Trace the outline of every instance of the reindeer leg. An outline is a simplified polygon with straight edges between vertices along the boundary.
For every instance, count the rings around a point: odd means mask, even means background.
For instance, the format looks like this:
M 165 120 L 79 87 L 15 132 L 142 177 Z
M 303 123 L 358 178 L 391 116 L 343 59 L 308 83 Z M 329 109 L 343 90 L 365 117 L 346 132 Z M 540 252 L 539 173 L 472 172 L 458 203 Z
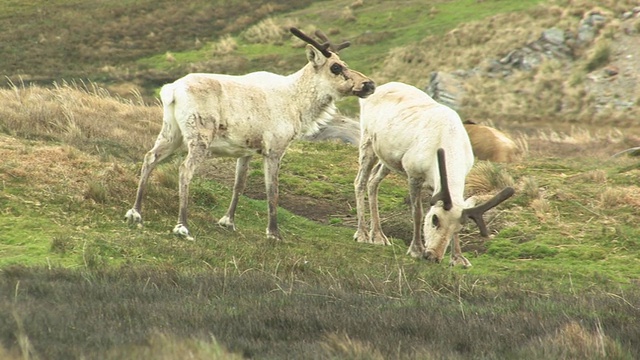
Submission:
M 451 255 L 450 266 L 461 265 L 465 268 L 468 268 L 472 266 L 470 262 L 462 255 L 462 253 L 459 241 L 459 235 L 456 233 L 453 238 L 452 247 L 452 251 Z
M 371 141 L 365 141 L 361 143 L 359 154 L 359 170 L 354 182 L 355 194 L 356 200 L 357 220 L 358 224 L 356 233 L 354 235 L 354 239 L 359 242 L 369 242 L 368 231 L 366 226 L 365 211 L 365 192 L 368 181 L 370 177 L 371 171 L 377 159 L 371 147 Z
M 380 162 L 374 167 L 372 178 L 369 180 L 368 191 L 368 196 L 370 208 L 371 220 L 371 224 L 370 241 L 375 244 L 390 245 L 389 241 L 382 231 L 379 215 L 378 206 L 378 191 L 380 182 L 390 173 L 390 169 L 388 168 Z
M 164 123 L 162 130 L 157 139 L 153 148 L 145 155 L 141 171 L 135 202 L 133 208 L 127 211 L 125 215 L 125 219 L 128 223 L 142 225 L 141 209 L 143 196 L 145 191 L 147 182 L 150 175 L 159 162 L 163 160 L 175 151 L 182 143 L 182 137 L 177 127 L 171 127 Z
M 278 191 L 278 176 L 281 158 L 283 154 L 271 154 L 264 157 L 264 167 L 265 179 L 266 193 L 268 205 L 268 226 L 266 230 L 267 238 L 277 240 L 281 239 L 277 223 L 277 208 L 279 192 Z
M 189 186 L 197 166 L 203 161 L 206 156 L 209 142 L 199 139 L 193 139 L 188 142 L 188 155 L 181 165 L 179 170 L 180 174 L 179 179 L 179 217 L 178 224 L 174 227 L 173 232 L 174 234 L 185 237 L 188 240 L 195 240 L 190 234 L 187 227 L 187 212 L 189 196 Z
M 247 178 L 249 163 L 251 159 L 251 156 L 245 156 L 237 159 L 235 180 L 231 202 L 225 215 L 217 222 L 221 226 L 230 227 L 235 231 L 236 229 L 234 219 L 236 209 L 239 198 L 242 194 L 245 188 Z
M 408 250 L 407 254 L 415 258 L 422 258 L 424 255 L 425 247 L 422 238 L 423 208 L 421 198 L 421 192 L 424 181 L 424 179 L 418 178 L 418 179 L 409 177 L 409 185 L 411 206 L 413 218 L 413 238 Z

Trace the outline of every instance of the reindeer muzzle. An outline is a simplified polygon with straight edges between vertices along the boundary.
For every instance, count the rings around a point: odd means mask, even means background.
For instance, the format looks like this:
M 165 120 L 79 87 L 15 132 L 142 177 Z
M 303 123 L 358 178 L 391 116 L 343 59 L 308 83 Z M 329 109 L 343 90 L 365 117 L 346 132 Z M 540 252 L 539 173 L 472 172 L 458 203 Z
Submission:
M 365 98 L 374 93 L 376 87 L 374 82 L 372 81 L 367 81 L 362 84 L 362 85 L 360 89 L 356 90 L 353 91 L 354 95 L 355 95 L 361 98 Z

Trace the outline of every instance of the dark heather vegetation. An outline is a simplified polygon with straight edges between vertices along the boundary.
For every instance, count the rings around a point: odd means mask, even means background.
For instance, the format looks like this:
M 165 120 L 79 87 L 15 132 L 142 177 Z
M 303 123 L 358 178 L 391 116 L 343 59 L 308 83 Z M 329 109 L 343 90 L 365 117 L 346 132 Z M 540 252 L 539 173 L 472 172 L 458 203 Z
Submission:
M 307 0 L 280 2 L 266 1 L 190 0 L 186 2 L 167 0 L 146 0 L 98 1 L 66 0 L 53 3 L 47 0 L 25 2 L 21 0 L 9 0 L 0 5 L 0 17 L 3 27 L 0 44 L 0 68 L 5 76 L 13 77 L 19 75 L 24 79 L 37 81 L 42 84 L 49 84 L 54 80 L 69 78 L 80 78 L 113 82 L 121 82 L 136 77 L 145 85 L 151 86 L 173 81 L 176 77 L 135 64 L 138 60 L 152 55 L 199 49 L 222 35 L 237 34 L 251 24 L 265 17 L 307 6 L 312 2 Z
M 8 80 L 0 92 L 0 299 L 0 359 L 468 359 L 637 359 L 640 353 L 640 172 L 638 158 L 625 150 L 638 146 L 640 89 L 628 80 L 640 77 L 640 55 L 630 57 L 640 39 L 640 21 L 634 0 L 576 1 L 468 0 L 448 1 L 300 1 L 296 2 L 200 1 L 28 1 L 11 1 L 0 4 L 1 48 L 0 68 Z M 144 228 L 129 227 L 121 220 L 134 199 L 142 159 L 160 130 L 162 112 L 156 97 L 158 86 L 192 71 L 236 73 L 264 70 L 287 74 L 305 65 L 303 46 L 286 33 L 287 26 L 298 26 L 309 33 L 319 27 L 338 40 L 349 39 L 354 44 L 341 52 L 342 59 L 380 83 L 397 79 L 425 89 L 431 72 L 473 69 L 531 42 L 550 26 L 575 31 L 584 17 L 595 11 L 607 16 L 591 43 L 566 60 L 550 59 L 533 69 L 496 77 L 469 76 L 463 85 L 467 95 L 459 110 L 462 118 L 496 126 L 513 138 L 526 155 L 520 162 L 501 164 L 478 161 L 467 179 L 466 193 L 486 199 L 505 186 L 514 186 L 516 195 L 486 215 L 491 237 L 484 239 L 472 223 L 461 231 L 462 252 L 474 264 L 469 270 L 415 260 L 405 254 L 412 232 L 406 180 L 393 174 L 380 185 L 380 205 L 383 229 L 393 243 L 387 248 L 355 243 L 354 177 L 357 171 L 357 147 L 336 141 L 295 142 L 282 160 L 279 221 L 283 241 L 267 240 L 262 161 L 252 161 L 247 189 L 238 206 L 235 232 L 216 225 L 230 201 L 235 160 L 210 158 L 198 171 L 191 186 L 190 226 L 195 242 L 171 236 L 178 209 L 178 171 L 184 152 L 167 159 L 152 176 L 143 210 Z M 357 117 L 357 104 L 352 99 L 338 104 L 343 113 Z M 612 105 L 626 96 L 636 101 L 623 109 Z M 617 67 L 619 74 L 605 77 Z M 626 67 L 635 58 L 638 66 Z

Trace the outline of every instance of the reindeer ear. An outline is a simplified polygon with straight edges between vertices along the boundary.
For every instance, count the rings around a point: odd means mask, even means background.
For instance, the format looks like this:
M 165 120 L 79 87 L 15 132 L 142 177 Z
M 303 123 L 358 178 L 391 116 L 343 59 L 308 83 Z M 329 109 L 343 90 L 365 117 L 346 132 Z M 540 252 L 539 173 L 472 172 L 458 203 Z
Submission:
M 317 68 L 323 65 L 327 60 L 327 58 L 323 55 L 321 51 L 311 45 L 307 45 L 306 48 L 306 53 L 308 61 L 313 64 L 315 68 Z

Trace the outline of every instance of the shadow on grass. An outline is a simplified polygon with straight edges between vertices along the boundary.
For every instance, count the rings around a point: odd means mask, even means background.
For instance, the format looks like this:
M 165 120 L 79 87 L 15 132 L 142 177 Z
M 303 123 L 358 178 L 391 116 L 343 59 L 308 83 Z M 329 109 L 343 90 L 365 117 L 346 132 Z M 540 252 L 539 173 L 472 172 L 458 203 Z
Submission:
M 495 284 L 489 289 L 436 273 L 432 279 L 404 279 L 401 291 L 397 282 L 356 276 L 340 279 L 310 272 L 301 272 L 279 277 L 259 270 L 186 273 L 167 268 L 143 268 L 123 267 L 116 270 L 80 270 L 9 267 L 0 274 L 0 353 L 31 354 L 32 358 L 55 359 L 74 359 L 135 358 L 139 355 L 165 359 L 179 358 L 182 350 L 197 354 L 198 358 L 317 358 L 405 359 L 446 358 L 589 358 L 628 359 L 640 352 L 639 291 L 617 295 L 604 291 L 580 294 L 538 294 L 523 290 L 516 284 Z

